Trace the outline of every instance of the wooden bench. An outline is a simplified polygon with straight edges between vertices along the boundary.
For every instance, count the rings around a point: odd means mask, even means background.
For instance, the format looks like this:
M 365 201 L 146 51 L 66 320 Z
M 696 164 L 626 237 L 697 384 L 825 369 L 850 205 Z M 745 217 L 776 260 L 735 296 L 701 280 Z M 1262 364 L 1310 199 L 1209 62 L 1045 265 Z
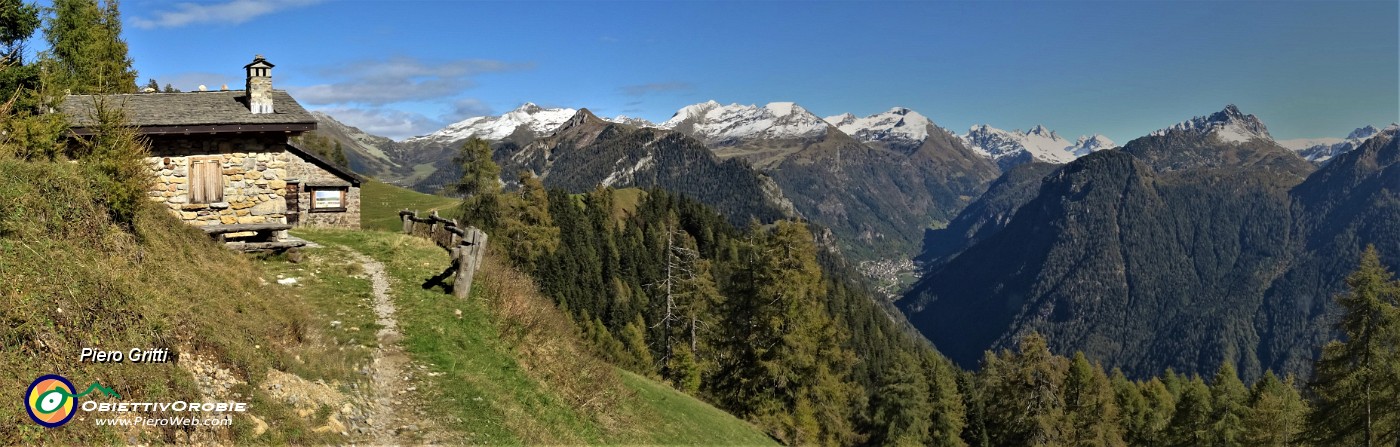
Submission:
M 243 252 L 264 251 L 282 251 L 294 248 L 305 246 L 307 242 L 299 240 L 283 241 L 276 240 L 276 232 L 292 229 L 292 225 L 280 223 L 263 223 L 259 224 L 232 224 L 210 225 L 198 227 L 203 231 L 215 238 L 217 242 L 224 243 L 230 249 Z M 227 242 L 225 235 L 232 233 L 242 233 L 251 232 L 255 233 L 251 241 L 239 241 Z

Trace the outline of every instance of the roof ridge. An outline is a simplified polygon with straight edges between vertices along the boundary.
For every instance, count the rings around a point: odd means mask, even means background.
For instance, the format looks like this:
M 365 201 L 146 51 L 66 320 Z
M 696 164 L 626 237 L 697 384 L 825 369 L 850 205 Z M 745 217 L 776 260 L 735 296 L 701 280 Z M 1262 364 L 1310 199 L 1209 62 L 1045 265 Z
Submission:
M 220 124 L 240 125 L 289 124 L 315 123 L 315 118 L 285 90 L 273 90 L 272 95 L 275 105 L 275 114 L 254 114 L 250 112 L 244 99 L 248 96 L 245 90 L 222 90 L 213 92 L 179 92 L 205 94 L 155 94 L 67 95 L 59 109 L 70 116 L 70 125 L 75 128 L 92 126 L 93 109 L 100 98 L 107 98 L 125 111 L 130 124 L 140 127 L 163 127 Z

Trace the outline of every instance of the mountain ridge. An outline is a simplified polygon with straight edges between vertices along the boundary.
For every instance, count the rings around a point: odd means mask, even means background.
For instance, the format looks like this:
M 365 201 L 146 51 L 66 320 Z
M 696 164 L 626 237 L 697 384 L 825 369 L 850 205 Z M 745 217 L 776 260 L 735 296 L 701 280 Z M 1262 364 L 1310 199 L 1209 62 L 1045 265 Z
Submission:
M 1269 370 L 1305 374 L 1311 366 L 1312 349 L 1332 336 L 1324 317 L 1335 308 L 1331 299 L 1364 243 L 1376 243 L 1383 253 L 1400 253 L 1400 233 L 1393 224 L 1400 211 L 1393 198 L 1400 192 L 1400 152 L 1394 140 L 1373 139 L 1320 169 L 1267 138 L 1263 128 L 1240 123 L 1246 116 L 1229 106 L 1222 112 L 1131 141 L 1120 149 L 1096 152 L 1048 172 L 1041 181 L 1000 179 L 979 202 L 1002 200 L 997 207 L 971 205 L 948 228 L 973 239 L 966 246 L 927 246 L 928 272 L 900 304 L 912 321 L 946 354 L 962 365 L 974 368 L 983 350 L 1009 346 L 1019 335 L 1034 331 L 1044 334 L 1055 352 L 1066 353 L 1078 350 L 1136 377 L 1156 376 L 1169 366 L 1179 372 L 1207 374 L 1223 362 L 1235 364 L 1248 379 Z M 1234 124 L 1258 137 L 1233 142 L 1213 134 Z
M 499 147 L 493 157 L 505 173 L 531 172 L 547 185 L 576 193 L 591 191 L 599 186 L 618 187 L 662 188 L 687 195 L 720 210 L 737 225 L 744 225 L 751 217 L 763 222 L 797 215 L 790 203 L 766 176 L 736 161 L 720 160 L 699 142 L 675 131 L 616 123 L 601 119 L 585 108 L 579 110 L 550 135 L 521 146 L 507 145 Z

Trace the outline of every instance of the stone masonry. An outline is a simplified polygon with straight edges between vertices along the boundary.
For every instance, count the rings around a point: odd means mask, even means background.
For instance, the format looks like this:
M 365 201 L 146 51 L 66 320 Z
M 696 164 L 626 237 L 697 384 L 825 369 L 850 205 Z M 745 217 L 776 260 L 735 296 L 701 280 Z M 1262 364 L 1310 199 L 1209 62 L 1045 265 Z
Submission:
M 287 223 L 288 213 L 300 213 L 302 225 L 359 227 L 359 188 L 330 172 L 309 162 L 287 148 L 285 133 L 266 133 L 262 134 L 216 134 L 173 136 L 151 135 L 151 155 L 148 159 L 155 179 L 149 198 L 165 205 L 182 220 L 194 225 L 275 223 Z M 220 157 L 224 200 L 206 204 L 190 203 L 190 160 L 195 157 Z M 310 188 L 323 187 L 344 187 L 347 191 L 346 212 L 308 212 L 311 204 Z M 288 183 L 302 184 L 299 209 L 287 210 Z

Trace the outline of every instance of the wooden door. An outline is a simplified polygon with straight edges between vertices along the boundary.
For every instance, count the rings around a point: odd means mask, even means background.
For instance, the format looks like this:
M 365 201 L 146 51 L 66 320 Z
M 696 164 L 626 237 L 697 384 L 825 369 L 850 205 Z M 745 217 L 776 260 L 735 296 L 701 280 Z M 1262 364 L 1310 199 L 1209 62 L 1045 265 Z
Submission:
M 291 225 L 298 225 L 301 212 L 299 205 L 299 184 L 295 183 L 288 183 L 286 186 L 286 193 L 285 197 L 286 203 L 286 215 L 287 223 Z

